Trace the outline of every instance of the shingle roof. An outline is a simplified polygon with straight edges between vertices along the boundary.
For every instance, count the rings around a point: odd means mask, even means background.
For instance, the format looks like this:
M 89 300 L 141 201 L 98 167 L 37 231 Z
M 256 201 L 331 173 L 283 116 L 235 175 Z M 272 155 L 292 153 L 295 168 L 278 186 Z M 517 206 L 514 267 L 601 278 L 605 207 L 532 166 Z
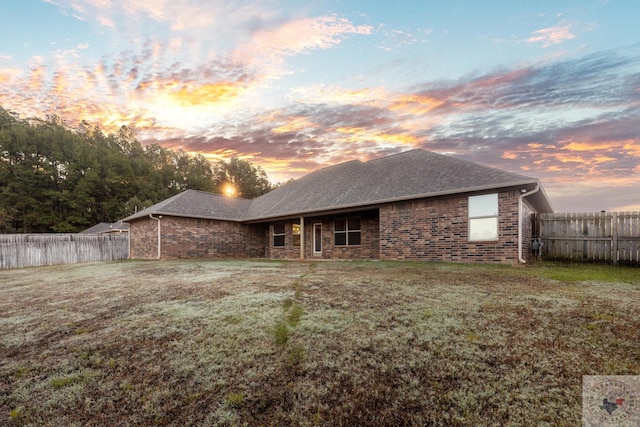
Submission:
M 123 221 L 159 214 L 240 221 L 258 221 L 318 212 L 369 206 L 396 201 L 516 186 L 522 186 L 530 190 L 538 183 L 537 179 L 422 150 L 413 150 L 365 162 L 351 161 L 315 171 L 253 200 L 235 199 L 200 191 L 188 190 L 129 217 Z M 533 196 L 541 211 L 553 211 L 544 191 Z
M 240 221 L 251 203 L 251 200 L 240 198 L 231 198 L 216 194 L 194 190 L 187 190 L 128 217 L 122 221 L 129 221 L 151 215 L 161 215 L 178 216 L 194 218 L 227 220 L 234 221 Z
M 119 221 L 120 222 L 113 223 L 103 222 L 95 225 L 87 229 L 80 232 L 82 234 L 95 234 L 115 232 L 129 232 L 129 225 Z
M 535 185 L 538 181 L 532 178 L 435 153 L 422 150 L 412 150 L 398 154 L 365 162 L 353 161 L 318 170 L 254 200 L 244 216 L 244 220 L 256 220 L 274 217 L 367 205 L 441 195 L 520 185 Z

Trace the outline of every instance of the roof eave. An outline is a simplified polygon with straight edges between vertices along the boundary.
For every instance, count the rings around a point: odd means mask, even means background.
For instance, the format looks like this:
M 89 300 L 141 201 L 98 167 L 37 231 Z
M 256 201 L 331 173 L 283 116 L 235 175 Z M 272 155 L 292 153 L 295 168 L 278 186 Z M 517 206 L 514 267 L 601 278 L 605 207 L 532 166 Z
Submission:
M 539 186 L 539 191 L 530 196 L 535 199 L 537 203 L 540 213 L 553 213 L 554 209 L 552 204 L 547 194 L 539 180 L 536 181 Z
M 174 217 L 189 218 L 197 219 L 216 220 L 228 221 L 239 222 L 243 222 L 243 220 L 239 218 L 233 218 L 212 216 L 198 215 L 176 213 L 174 212 L 155 211 L 153 212 L 149 212 L 142 215 L 134 215 L 126 218 L 120 221 L 123 222 L 130 223 L 130 222 L 147 218 L 151 215 L 161 215 Z

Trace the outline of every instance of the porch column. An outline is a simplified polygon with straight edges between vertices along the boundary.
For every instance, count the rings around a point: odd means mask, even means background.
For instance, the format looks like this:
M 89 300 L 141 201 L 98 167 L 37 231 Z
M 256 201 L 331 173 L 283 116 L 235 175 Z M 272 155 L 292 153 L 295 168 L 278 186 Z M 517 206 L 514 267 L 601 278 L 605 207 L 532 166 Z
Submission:
M 304 225 L 304 217 L 301 216 L 300 219 L 300 258 L 302 261 L 305 257 L 304 256 L 304 250 L 305 246 L 304 239 L 305 234 Z

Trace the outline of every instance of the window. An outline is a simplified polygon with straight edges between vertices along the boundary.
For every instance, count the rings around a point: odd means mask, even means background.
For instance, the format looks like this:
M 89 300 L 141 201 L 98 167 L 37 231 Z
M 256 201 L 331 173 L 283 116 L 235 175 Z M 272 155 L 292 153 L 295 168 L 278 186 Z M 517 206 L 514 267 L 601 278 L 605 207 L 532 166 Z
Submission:
M 293 246 L 300 246 L 300 244 L 301 238 L 300 240 L 301 226 L 298 224 L 292 224 L 292 232 Z
M 361 229 L 360 218 L 349 218 L 347 219 L 339 219 L 334 221 L 334 244 L 337 246 L 353 246 L 361 244 Z
M 498 240 L 498 194 L 486 194 L 488 195 L 470 196 L 468 200 L 469 202 L 468 210 L 469 220 L 469 241 L 493 241 Z
M 274 224 L 273 227 L 273 246 L 276 247 L 281 247 L 285 246 L 285 225 L 283 224 Z

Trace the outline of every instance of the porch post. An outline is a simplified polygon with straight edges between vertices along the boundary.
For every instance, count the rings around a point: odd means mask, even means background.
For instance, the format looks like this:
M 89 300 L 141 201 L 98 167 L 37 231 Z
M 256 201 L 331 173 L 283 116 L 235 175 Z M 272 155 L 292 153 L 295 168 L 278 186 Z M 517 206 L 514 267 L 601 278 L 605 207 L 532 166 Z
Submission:
M 301 216 L 300 219 L 300 258 L 302 261 L 305 257 L 304 256 L 305 245 L 304 238 L 305 234 L 304 225 L 304 217 Z

